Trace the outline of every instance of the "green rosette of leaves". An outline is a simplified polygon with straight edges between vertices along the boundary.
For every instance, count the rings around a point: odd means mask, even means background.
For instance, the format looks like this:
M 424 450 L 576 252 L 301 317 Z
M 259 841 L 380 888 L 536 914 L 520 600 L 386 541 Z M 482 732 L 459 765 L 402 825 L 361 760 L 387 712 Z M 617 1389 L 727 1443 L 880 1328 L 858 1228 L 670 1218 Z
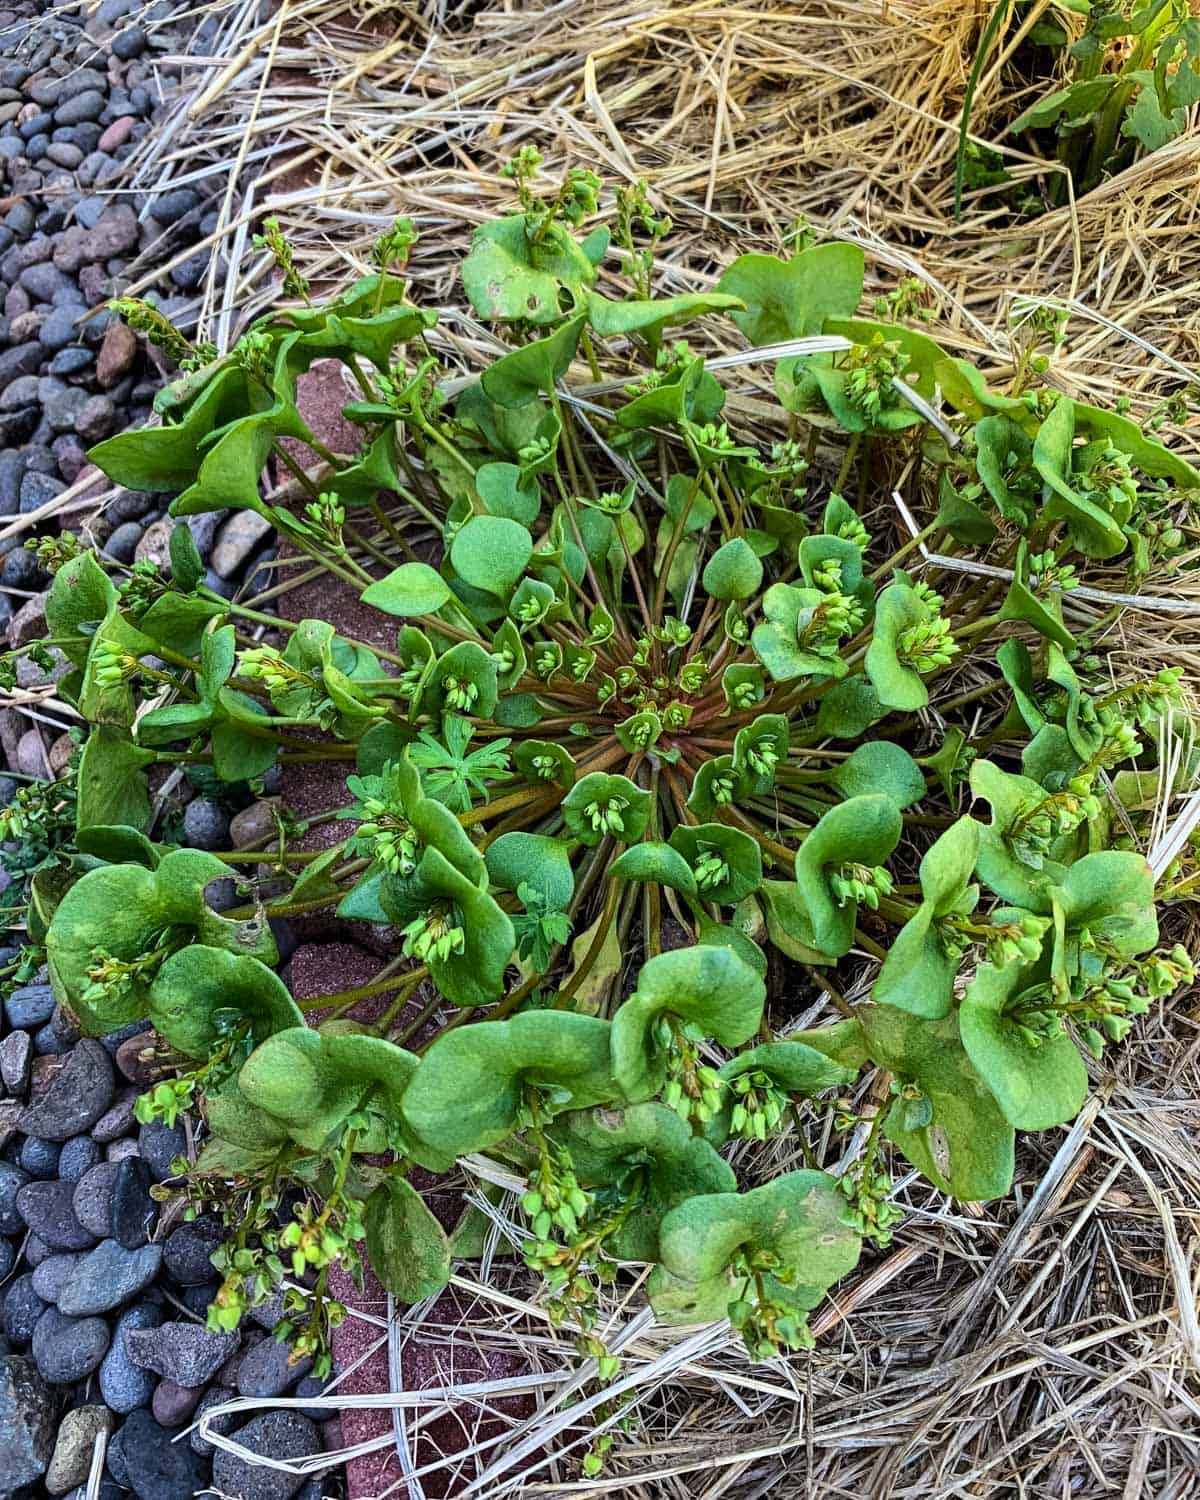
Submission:
M 3 814 L 5 857 L 31 943 L 16 968 L 34 973 L 43 940 L 56 996 L 93 1033 L 149 1020 L 181 1066 L 138 1104 L 145 1119 L 197 1108 L 208 1138 L 182 1189 L 198 1210 L 235 1199 L 245 1218 L 220 1251 L 212 1327 L 233 1328 L 292 1274 L 283 1330 L 299 1356 L 327 1361 L 332 1266 L 356 1271 L 365 1252 L 397 1298 L 424 1299 L 445 1286 L 452 1250 L 412 1168 L 488 1177 L 487 1255 L 524 1224 L 520 1253 L 601 1380 L 613 1378 L 596 1292 L 629 1261 L 650 1264 L 650 1300 L 664 1321 L 730 1317 L 756 1359 L 807 1341 L 806 1315 L 870 1241 L 885 1246 L 902 1218 L 888 1162 L 902 1156 L 940 1192 L 977 1202 L 1011 1186 L 1015 1133 L 1065 1123 L 1086 1096 L 1086 1059 L 1121 1041 L 1148 1006 L 1192 977 L 1184 949 L 1158 950 L 1156 904 L 1194 894 L 1190 847 L 1154 880 L 1135 849 L 1152 847 L 1149 793 L 1191 738 L 1178 671 L 1119 681 L 1069 596 L 1075 585 L 1129 593 L 1194 549 L 1194 469 L 1131 419 L 1063 396 L 1041 377 L 1058 347 L 1049 314 L 1022 322 L 1003 388 L 944 347 L 929 287 L 906 277 L 864 309 L 864 252 L 797 228 L 790 254 L 737 256 L 712 290 L 657 296 L 656 261 L 669 228 L 644 185 L 624 184 L 599 225 L 602 183 L 580 166 L 551 183 L 530 144 L 508 164 L 512 210 L 475 228 L 460 278 L 472 314 L 496 332 L 459 349 L 405 273 L 416 228 L 400 219 L 371 248 L 372 271 L 337 296 L 316 297 L 279 223 L 261 226 L 284 293 L 225 353 L 188 341 L 153 307 L 126 300 L 125 314 L 181 371 L 156 402 L 160 426 L 110 438 L 92 456 L 118 484 L 172 497 L 172 511 L 254 510 L 303 565 L 328 575 L 355 612 L 295 620 L 213 591 L 186 521 L 171 532 L 168 559 L 120 565 L 66 532 L 36 544 L 54 579 L 34 666 L 68 665 L 56 688 L 85 725 L 77 758 L 54 787 L 22 787 Z M 364 941 L 387 960 L 372 982 L 320 997 L 310 1026 L 276 974 L 270 920 L 329 916 L 374 929 Z M 179 779 L 232 810 L 262 800 L 264 836 L 224 857 L 177 848 Z M 774 370 L 779 413 L 726 400 L 728 374 L 702 354 L 722 321 Z M 296 383 L 317 358 L 341 364 L 354 437 L 334 452 L 301 416 Z M 296 767 L 330 792 L 314 812 L 288 806 Z M 876 1113 L 853 1083 L 864 1066 L 889 1079 Z M 233 879 L 239 906 L 215 913 L 204 890 Z M 772 1176 L 793 1155 L 813 1170 Z

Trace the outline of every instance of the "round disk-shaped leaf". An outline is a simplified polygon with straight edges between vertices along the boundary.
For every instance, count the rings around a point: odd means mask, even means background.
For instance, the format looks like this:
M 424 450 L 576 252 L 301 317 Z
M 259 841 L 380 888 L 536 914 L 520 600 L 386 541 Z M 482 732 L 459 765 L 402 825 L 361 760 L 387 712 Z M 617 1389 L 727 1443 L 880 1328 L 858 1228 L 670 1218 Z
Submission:
M 829 870 L 848 863 L 874 867 L 886 860 L 899 841 L 903 824 L 896 803 L 886 794 L 857 796 L 829 810 L 807 836 L 796 856 L 796 881 L 811 929 L 813 946 L 832 960 L 845 955 L 852 943 L 858 904 L 849 900 L 839 903 L 830 884 Z
M 748 599 L 757 592 L 763 580 L 763 565 L 747 541 L 741 536 L 732 538 L 719 547 L 706 564 L 702 576 L 703 587 L 710 596 L 721 601 Z
M 722 1193 L 690 1198 L 666 1215 L 660 1230 L 660 1260 L 668 1272 L 682 1280 L 705 1284 L 722 1275 L 740 1250 L 773 1252 L 796 1279 L 787 1285 L 770 1276 L 766 1278 L 771 1294 L 801 1310 L 816 1306 L 829 1287 L 856 1266 L 861 1250 L 861 1237 L 847 1221 L 847 1203 L 831 1175 L 805 1170 L 785 1174 L 764 1186 L 745 1193 Z
M 675 1112 L 658 1103 L 647 1102 L 619 1108 L 599 1108 L 565 1115 L 555 1124 L 553 1134 L 568 1150 L 579 1181 L 584 1187 L 611 1188 L 633 1206 L 618 1231 L 606 1241 L 606 1250 L 617 1259 L 643 1261 L 657 1260 L 659 1223 L 668 1211 L 687 1198 L 700 1194 L 736 1192 L 735 1174 L 706 1140 L 695 1137 Z
M 747 1074 L 762 1074 L 773 1086 L 786 1093 L 810 1097 L 827 1088 L 840 1086 L 853 1080 L 859 1069 L 844 1066 L 817 1049 L 799 1041 L 785 1040 L 761 1044 L 733 1057 L 718 1070 L 720 1078 L 727 1084 Z M 728 1137 L 735 1096 L 726 1087 L 722 1092 L 722 1107 L 705 1128 L 705 1138 L 720 1144 Z
M 451 545 L 450 556 L 454 569 L 467 584 L 506 600 L 523 574 L 533 552 L 533 542 L 529 531 L 518 522 L 500 516 L 478 515 L 470 518 L 456 534 Z
M 759 889 L 762 882 L 762 860 L 759 845 L 749 834 L 721 823 L 705 823 L 691 826 L 680 824 L 670 833 L 670 846 L 682 855 L 695 876 L 701 899 L 724 905 L 734 905 Z
M 831 772 L 829 779 L 846 799 L 877 792 L 889 796 L 902 809 L 920 801 L 926 794 L 926 783 L 916 761 L 902 746 L 888 740 L 875 740 L 862 744 Z
M 278 953 L 266 922 L 235 922 L 210 910 L 203 894 L 209 882 L 232 876 L 234 872 L 212 853 L 183 849 L 166 854 L 154 871 L 135 865 L 110 865 L 87 872 L 67 892 L 55 910 L 46 942 L 51 983 L 60 1002 L 75 1014 L 88 1034 L 105 1035 L 149 1014 L 149 982 L 135 973 L 121 989 L 96 992 L 88 973 L 100 953 L 126 963 L 156 951 L 165 935 L 175 931 L 182 941 L 192 940 L 272 962 Z
M 403 1303 L 411 1304 L 436 1295 L 449 1281 L 451 1267 L 449 1238 L 409 1180 L 390 1173 L 368 1198 L 363 1216 L 369 1262 L 384 1287 Z
M 935 1021 L 921 1019 L 889 1006 L 877 1006 L 860 1013 L 871 1059 L 918 1089 L 929 1107 L 916 1111 L 903 1097 L 893 1102 L 883 1126 L 884 1133 L 937 1188 L 965 1201 L 981 1201 L 1005 1195 L 1011 1185 L 1014 1163 L 1014 1130 L 963 1047 L 955 1014 Z
M 373 1084 L 339 1068 L 330 1058 L 328 1039 L 305 1025 L 276 1033 L 255 1049 L 238 1074 L 238 1084 L 245 1099 L 283 1124 L 292 1138 L 310 1150 L 320 1150 L 328 1138 L 360 1104 Z
M 910 713 L 925 707 L 928 701 L 928 690 L 919 673 L 901 661 L 897 653 L 898 639 L 903 631 L 929 619 L 929 609 L 912 588 L 897 582 L 883 591 L 877 602 L 872 638 L 865 660 L 866 673 L 882 705 Z
M 570 834 L 589 847 L 599 844 L 608 832 L 622 842 L 632 844 L 640 839 L 647 823 L 650 807 L 650 793 L 639 788 L 625 776 L 593 771 L 572 785 L 561 805 L 564 821 Z

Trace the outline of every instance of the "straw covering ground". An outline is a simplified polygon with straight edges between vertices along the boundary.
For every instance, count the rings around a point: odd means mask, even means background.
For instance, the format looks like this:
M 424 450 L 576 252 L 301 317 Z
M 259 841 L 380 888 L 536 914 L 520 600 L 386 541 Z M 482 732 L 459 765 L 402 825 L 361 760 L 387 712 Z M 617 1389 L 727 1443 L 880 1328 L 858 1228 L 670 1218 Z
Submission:
M 538 143 L 549 173 L 583 162 L 615 181 L 642 178 L 676 226 L 658 294 L 705 290 L 738 252 L 778 249 L 791 223 L 805 214 L 819 235 L 853 239 L 867 248 L 869 291 L 919 275 L 940 303 L 938 337 L 1004 380 L 1024 299 L 1064 304 L 1073 314 L 1049 383 L 1089 401 L 1129 396 L 1138 418 L 1194 377 L 1200 333 L 1200 252 L 1195 229 L 1200 133 L 1193 129 L 1086 198 L 1017 225 L 969 195 L 962 225 L 953 222 L 952 182 L 959 109 L 987 6 L 936 1 L 668 6 L 571 0 L 555 5 L 370 6 L 282 2 L 266 16 L 246 3 L 227 6 L 215 54 L 190 60 L 176 110 L 130 169 L 135 185 L 214 180 L 225 186 L 214 244 L 229 273 L 202 290 L 201 333 L 224 347 L 268 299 L 272 267 L 249 238 L 263 212 L 277 214 L 314 283 L 337 289 L 365 271 L 365 247 L 398 213 L 412 216 L 422 234 L 411 267 L 419 301 L 462 304 L 450 281 L 475 226 L 511 200 L 498 168 L 524 140 Z M 598 1489 L 640 1497 L 799 1495 L 1184 1497 L 1195 1490 L 1200 1338 L 1195 1291 L 1200 1195 L 1200 1046 L 1194 996 L 1151 1014 L 1093 1073 L 1094 1096 L 1073 1127 L 1022 1140 L 1014 1195 L 983 1210 L 948 1203 L 912 1174 L 898 1194 L 909 1216 L 902 1235 L 812 1319 L 818 1349 L 763 1369 L 746 1365 L 736 1334 L 647 1331 L 632 1308 L 613 1306 L 611 1335 L 627 1324 L 626 1369 L 639 1398 Z M 451 1328 L 410 1312 L 405 1328 L 441 1351 L 448 1379 L 466 1347 L 514 1355 L 535 1369 L 569 1370 L 570 1341 L 550 1330 L 533 1302 L 534 1278 L 500 1258 L 459 1289 L 470 1318 Z M 514 1431 L 449 1493 L 585 1494 L 571 1464 L 547 1461 L 576 1437 L 551 1401 L 535 1421 L 508 1415 Z M 1129 610 L 1106 639 L 1115 678 L 1166 664 L 1195 668 L 1200 586 L 1173 578 L 1148 581 L 1149 606 Z M 771 420 L 771 370 L 748 364 L 733 371 L 730 407 L 749 420 Z M 1005 98 L 1002 52 L 981 78 L 971 129 L 984 142 Z M 438 331 L 457 345 L 465 368 L 494 345 L 486 328 L 458 314 Z M 497 1416 L 490 1392 L 459 1401 L 462 1425 Z M 1051 170 L 1001 143 L 1015 175 L 1043 180 Z M 1168 794 L 1160 806 L 1159 846 L 1189 804 Z M 1199 427 L 1160 434 L 1194 460 Z M 1177 912 L 1165 932 L 1194 945 Z

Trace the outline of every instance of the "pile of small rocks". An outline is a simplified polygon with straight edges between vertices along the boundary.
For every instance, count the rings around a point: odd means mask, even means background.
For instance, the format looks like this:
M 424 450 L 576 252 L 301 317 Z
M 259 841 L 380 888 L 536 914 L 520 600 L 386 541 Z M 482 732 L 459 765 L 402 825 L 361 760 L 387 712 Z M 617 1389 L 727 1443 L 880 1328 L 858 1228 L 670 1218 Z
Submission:
M 256 1500 L 314 1500 L 339 1493 L 335 1475 L 309 1481 L 239 1460 L 186 1430 L 199 1414 L 233 1397 L 316 1396 L 321 1385 L 269 1335 L 280 1308 L 270 1304 L 237 1334 L 210 1333 L 203 1317 L 219 1281 L 209 1258 L 224 1231 L 214 1215 L 186 1222 L 174 1202 L 162 1208 L 151 1192 L 190 1144 L 184 1127 L 137 1123 L 133 1103 L 153 1076 L 152 1035 L 139 1026 L 102 1040 L 82 1039 L 56 1005 L 44 972 L 5 999 L 0 1017 L 0 1500 L 29 1500 L 46 1494 L 84 1500 L 97 1435 L 107 1443 L 100 1499 L 183 1500 L 196 1494 Z M 212 232 L 218 219 L 202 184 L 135 194 L 118 186 L 125 165 L 155 128 L 185 40 L 200 52 L 220 17 L 174 0 L 104 0 L 96 7 L 49 7 L 41 0 L 0 3 L 0 531 L 62 494 L 84 471 L 88 446 L 146 420 L 165 373 L 155 352 L 103 308 L 155 266 L 169 268 L 155 286 L 155 300 L 184 332 L 196 325 L 197 290 L 210 267 L 207 249 L 181 254 Z M 256 515 L 223 513 L 189 518 L 212 588 L 228 598 L 274 554 L 269 528 Z M 87 533 L 115 562 L 168 561 L 166 497 L 121 490 L 102 516 L 83 515 Z M 197 795 L 184 782 L 171 797 L 171 838 L 202 848 L 238 847 L 272 826 L 268 806 Z M 220 1419 L 247 1449 L 264 1457 L 296 1459 L 338 1446 L 338 1429 L 325 1408 L 307 1408 Z M 44 592 L 50 580 L 23 544 L 28 530 L 0 541 L 0 635 L 13 649 L 45 635 Z M 0 708 L 0 766 L 34 778 L 59 774 L 76 746 L 11 707 Z M 60 675 L 22 660 L 17 683 L 31 689 Z M 0 773 L 0 804 L 10 801 L 17 783 Z M 0 935 L 0 969 L 17 956 Z
M 156 126 L 166 89 L 179 80 L 178 66 L 162 58 L 179 53 L 182 26 L 192 30 L 191 50 L 203 50 L 205 29 L 215 32 L 217 18 L 167 0 L 140 7 L 135 0 L 105 0 L 96 8 L 49 8 L 37 0 L 0 10 L 0 530 L 14 517 L 33 513 L 62 493 L 85 469 L 87 448 L 113 433 L 145 422 L 165 374 L 156 354 L 104 306 L 157 266 L 167 268 L 150 295 L 184 332 L 196 327 L 198 289 L 210 266 L 208 249 L 184 253 L 218 226 L 209 184 L 170 186 L 158 192 L 132 192 L 120 186 L 124 166 Z M 89 530 L 117 562 L 166 557 L 165 498 L 123 491 Z M 196 517 L 211 586 L 230 596 L 254 554 L 268 548 L 267 528 L 259 517 Z M 0 540 L 0 629 L 50 582 L 19 533 Z M 14 633 L 10 644 L 23 644 L 41 632 L 35 607 Z
M 289 1365 L 287 1349 L 267 1332 L 280 1315 L 278 1304 L 260 1308 L 254 1325 L 235 1333 L 210 1333 L 203 1318 L 219 1282 L 208 1257 L 225 1234 L 215 1215 L 186 1221 L 172 1203 L 162 1212 L 151 1191 L 189 1146 L 184 1127 L 135 1121 L 134 1101 L 153 1076 L 153 1035 L 138 1025 L 101 1041 L 81 1039 L 59 1009 L 43 976 L 4 1001 L 0 1060 L 0 1496 L 64 1495 L 84 1500 L 96 1434 L 107 1434 L 104 1500 L 130 1490 L 141 1500 L 187 1500 L 210 1484 L 220 1495 L 248 1500 L 315 1500 L 331 1492 L 327 1484 L 256 1466 L 213 1447 L 195 1431 L 172 1442 L 203 1411 L 237 1397 L 316 1396 L 322 1388 L 305 1363 Z M 218 1418 L 249 1450 L 265 1457 L 294 1459 L 340 1445 L 339 1425 L 321 1408 L 270 1411 L 251 1418 Z

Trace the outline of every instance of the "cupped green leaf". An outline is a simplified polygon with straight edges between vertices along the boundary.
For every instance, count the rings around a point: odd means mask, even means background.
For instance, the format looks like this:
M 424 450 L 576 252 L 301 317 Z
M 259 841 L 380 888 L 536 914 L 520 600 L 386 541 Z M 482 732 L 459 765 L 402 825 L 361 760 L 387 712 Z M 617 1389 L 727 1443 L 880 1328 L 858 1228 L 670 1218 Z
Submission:
M 460 269 L 464 288 L 475 312 L 484 319 L 545 324 L 561 318 L 563 297 L 578 302 L 596 279 L 594 264 L 569 232 L 557 222 L 540 225 L 541 237 L 534 239 L 524 215 L 515 215 L 477 227 L 472 236 L 471 249 Z
M 624 850 L 608 868 L 609 878 L 627 881 L 659 883 L 689 896 L 697 895 L 696 878 L 686 858 L 668 843 L 642 841 Z
M 1118 556 L 1128 545 L 1122 527 L 1097 504 L 1079 492 L 1072 484 L 1072 454 L 1075 431 L 1075 406 L 1069 398 L 1061 397 L 1041 424 L 1033 444 L 1032 461 L 1047 486 L 1041 517 L 1044 521 L 1065 520 L 1072 545 L 1086 556 L 1101 560 Z
M 1052 971 L 1060 986 L 1077 975 L 1098 976 L 1105 966 L 1099 949 L 1107 949 L 1127 959 L 1149 951 L 1158 940 L 1159 930 L 1154 895 L 1154 874 L 1146 859 L 1131 850 L 1101 850 L 1084 856 L 1068 868 L 1061 884 L 1050 889 L 1055 933 Z
M 496 405 L 508 408 L 521 408 L 542 394 L 549 394 L 569 368 L 587 319 L 581 315 L 565 323 L 546 337 L 518 347 L 495 361 L 482 373 L 481 382 L 484 392 Z
M 427 962 L 435 985 L 450 1000 L 461 1007 L 472 1007 L 498 1000 L 504 989 L 504 972 L 514 953 L 516 938 L 510 919 L 493 897 L 453 864 L 436 846 L 426 847 L 413 877 L 405 881 L 384 880 L 379 891 L 385 909 L 399 925 L 417 929 L 409 935 L 413 954 Z M 432 943 L 428 953 L 420 944 L 423 937 Z M 444 936 L 448 940 L 444 947 L 435 940 Z
M 926 794 L 925 780 L 915 760 L 903 747 L 892 741 L 874 740 L 861 745 L 833 769 L 828 778 L 846 799 L 873 793 L 880 793 L 891 798 L 897 807 L 902 809 L 920 801 Z
M 720 905 L 734 905 L 758 890 L 762 882 L 762 860 L 759 845 L 747 832 L 718 823 L 705 823 L 697 825 L 677 825 L 670 835 L 669 846 L 681 854 L 694 878 L 694 886 L 701 900 L 714 902 Z
M 1011 773 L 986 760 L 975 760 L 970 770 L 970 786 L 973 794 L 991 804 L 992 822 L 983 826 L 976 868 L 980 879 L 1003 900 L 1039 913 L 1050 912 L 1049 885 L 1061 883 L 1066 871 L 1056 861 L 1032 854 L 1021 838 L 1021 827 L 1031 812 L 1043 803 L 1047 794 L 1039 784 L 1024 776 Z
M 888 711 L 872 684 L 866 677 L 855 675 L 835 684 L 821 699 L 818 710 L 816 728 L 821 735 L 839 739 L 856 738 L 872 725 L 885 717 Z
M 702 584 L 709 596 L 722 601 L 750 598 L 759 590 L 763 576 L 763 566 L 758 556 L 743 537 L 737 536 L 724 543 L 710 558 L 702 573 Z
M 952 1004 L 954 983 L 961 959 L 961 947 L 953 940 L 954 934 L 942 928 L 942 921 L 951 914 L 965 915 L 975 907 L 979 890 L 970 883 L 978 855 L 982 828 L 972 819 L 964 816 L 938 837 L 922 860 L 919 873 L 923 901 L 893 941 L 872 989 L 872 997 L 879 1003 L 896 1006 L 918 1016 L 937 1018 L 947 1014 Z
M 189 1057 L 205 1059 L 214 1051 L 225 1034 L 245 1024 L 255 1044 L 280 1031 L 304 1025 L 304 1018 L 281 979 L 258 958 L 194 943 L 168 957 L 149 988 L 149 1016 L 155 1027 L 171 1046 Z
M 441 1035 L 424 1055 L 403 1099 L 404 1121 L 422 1140 L 448 1155 L 456 1156 L 492 1146 L 517 1129 L 528 1090 L 536 1091 L 540 1108 L 553 1114 L 609 1103 L 621 1097 L 612 1075 L 609 1022 L 594 1017 L 560 1011 L 530 1011 L 502 1021 L 458 1027 Z
M 660 1037 L 660 1017 L 673 1017 L 697 1027 L 702 1034 L 730 1047 L 743 1044 L 757 1030 L 765 1001 L 765 986 L 759 974 L 729 948 L 700 945 L 664 952 L 646 961 L 640 972 L 636 991 L 617 1009 L 612 1025 L 612 1051 L 614 1075 L 627 1097 L 636 1102 L 652 1097 L 661 1088 L 666 1075 L 667 1051 Z
M 367 1250 L 372 1268 L 386 1290 L 402 1303 L 411 1304 L 436 1295 L 448 1284 L 451 1271 L 450 1240 L 413 1185 L 407 1179 L 390 1172 L 367 1199 L 363 1217 Z
M 767 1085 L 789 1095 L 811 1097 L 830 1087 L 839 1087 L 852 1081 L 859 1069 L 844 1066 L 817 1049 L 795 1039 L 764 1043 L 738 1054 L 717 1070 L 725 1086 L 721 1091 L 722 1101 L 719 1111 L 704 1127 L 705 1138 L 719 1146 L 729 1137 L 734 1106 L 738 1097 L 730 1086 L 734 1080 L 751 1075 L 753 1083 Z
M 138 492 L 179 493 L 195 481 L 202 459 L 201 441 L 220 427 L 244 415 L 250 409 L 247 372 L 228 362 L 197 373 L 203 381 L 203 388 L 193 393 L 180 420 L 120 433 L 90 448 L 88 456 L 114 483 Z
M 818 611 L 828 603 L 829 596 L 819 590 L 778 583 L 767 589 L 762 602 L 764 622 L 754 627 L 751 640 L 754 652 L 774 681 L 783 682 L 805 676 L 843 677 L 848 669 L 835 648 L 824 644 L 820 636 Z
M 730 313 L 733 320 L 753 345 L 765 345 L 820 333 L 827 317 L 851 317 L 861 300 L 864 276 L 864 253 L 859 246 L 848 243 L 831 243 L 811 247 L 784 261 L 772 255 L 748 254 L 738 257 L 718 281 L 718 291 L 741 300 L 745 311 Z
M 909 713 L 924 708 L 928 702 L 928 690 L 919 673 L 900 659 L 899 646 L 903 632 L 930 619 L 928 607 L 911 587 L 897 581 L 885 589 L 878 599 L 871 641 L 867 651 L 865 665 L 866 673 L 881 703 L 891 708 Z
M 1064 649 L 1072 649 L 1075 641 L 1061 619 L 1061 594 L 1055 593 L 1044 599 L 1038 596 L 1029 586 L 1028 569 L 1028 543 L 1023 537 L 1018 545 L 1013 579 L 997 617 L 999 620 L 1020 622 L 1030 625 L 1049 641 Z
M 77 779 L 76 829 L 95 824 L 105 825 L 118 824 L 144 829 L 149 822 L 151 807 L 144 769 L 156 759 L 155 752 L 135 745 L 127 732 L 114 726 L 100 724 L 93 729 L 80 757 Z
M 738 1278 L 730 1269 L 740 1252 L 766 1251 L 776 1256 L 789 1280 L 766 1274 L 763 1287 L 771 1299 L 802 1313 L 816 1307 L 828 1289 L 856 1266 L 861 1249 L 861 1238 L 848 1221 L 846 1201 L 830 1174 L 808 1170 L 788 1173 L 763 1186 L 746 1192 L 703 1195 L 687 1199 L 664 1218 L 660 1232 L 660 1259 L 667 1273 L 680 1281 L 711 1291 L 697 1302 L 705 1310 L 712 1305 L 715 1278 L 724 1278 L 729 1288 L 728 1303 L 754 1290 L 748 1278 Z M 663 1306 L 662 1314 L 679 1316 L 678 1299 L 673 1307 Z
M 1014 1167 L 1014 1132 L 991 1091 L 974 1066 L 961 1041 L 957 1014 L 938 1020 L 922 1019 L 888 1005 L 861 1012 L 861 1021 L 872 1060 L 893 1072 L 904 1089 L 890 1106 L 882 1131 L 937 1188 L 965 1201 L 981 1201 L 1002 1196 L 1010 1189 Z
M 108 614 L 116 595 L 115 587 L 97 561 L 94 553 L 88 550 L 71 559 L 58 570 L 46 595 L 45 611 L 47 631 L 71 662 L 81 667 L 85 664 L 92 641 L 100 624 Z
M 560 839 L 518 831 L 503 834 L 488 846 L 485 857 L 488 874 L 493 885 L 501 889 L 517 892 L 522 884 L 527 884 L 537 891 L 551 910 L 564 911 L 573 897 L 575 885 L 568 849 Z
M 450 548 L 450 559 L 457 573 L 470 585 L 501 598 L 506 598 L 512 591 L 528 564 L 533 552 L 533 540 L 527 529 L 519 523 L 501 516 L 479 515 L 469 519 L 455 536 Z
M 340 1068 L 330 1059 L 330 1039 L 304 1025 L 273 1033 L 258 1046 L 243 1065 L 238 1075 L 238 1086 L 245 1100 L 283 1125 L 293 1140 L 310 1150 L 321 1150 L 329 1138 L 359 1107 L 371 1084 L 354 1076 L 349 1070 Z
M 185 849 L 166 854 L 155 871 L 134 865 L 110 865 L 87 872 L 73 885 L 56 908 L 46 943 L 50 977 L 56 996 L 90 1034 L 105 1035 L 147 1015 L 153 968 L 132 970 L 121 985 L 97 986 L 89 972 L 103 954 L 125 965 L 192 940 L 270 962 L 278 955 L 268 924 L 257 920 L 239 922 L 216 914 L 207 905 L 203 894 L 208 883 L 235 875 L 215 854 Z
M 536 522 L 541 506 L 541 497 L 536 477 L 526 477 L 518 465 L 506 462 L 492 462 L 481 465 L 475 475 L 476 488 L 488 514 L 508 518 L 530 528 Z
M 650 811 L 650 795 L 624 776 L 594 771 L 573 784 L 561 805 L 564 821 L 570 834 L 587 846 L 596 846 L 608 833 L 626 844 L 636 843 L 643 834 Z
M 959 1018 L 963 1046 L 1011 1126 L 1025 1130 L 1044 1130 L 1075 1117 L 1087 1096 L 1088 1081 L 1086 1068 L 1073 1040 L 1064 1031 L 1054 1035 L 1034 1035 L 1023 1026 L 1020 1009 L 1023 999 L 1037 1008 L 1046 983 L 1045 965 L 1010 964 L 1000 967 L 983 964 L 964 994 Z
M 837 896 L 830 879 L 848 865 L 873 869 L 881 865 L 898 843 L 903 826 L 900 813 L 891 797 L 881 794 L 857 796 L 829 810 L 806 837 L 797 854 L 795 868 L 797 891 L 806 917 L 809 943 L 823 955 L 822 962 L 830 962 L 850 951 L 858 909 L 856 901 Z
M 580 1185 L 618 1191 L 631 1207 L 617 1231 L 606 1239 L 605 1250 L 618 1260 L 653 1261 L 658 1257 L 659 1225 L 667 1212 L 693 1195 L 736 1192 L 735 1174 L 707 1141 L 694 1136 L 677 1114 L 659 1103 L 647 1102 L 618 1107 L 603 1107 L 565 1114 L 554 1123 L 551 1134 L 568 1151 Z

